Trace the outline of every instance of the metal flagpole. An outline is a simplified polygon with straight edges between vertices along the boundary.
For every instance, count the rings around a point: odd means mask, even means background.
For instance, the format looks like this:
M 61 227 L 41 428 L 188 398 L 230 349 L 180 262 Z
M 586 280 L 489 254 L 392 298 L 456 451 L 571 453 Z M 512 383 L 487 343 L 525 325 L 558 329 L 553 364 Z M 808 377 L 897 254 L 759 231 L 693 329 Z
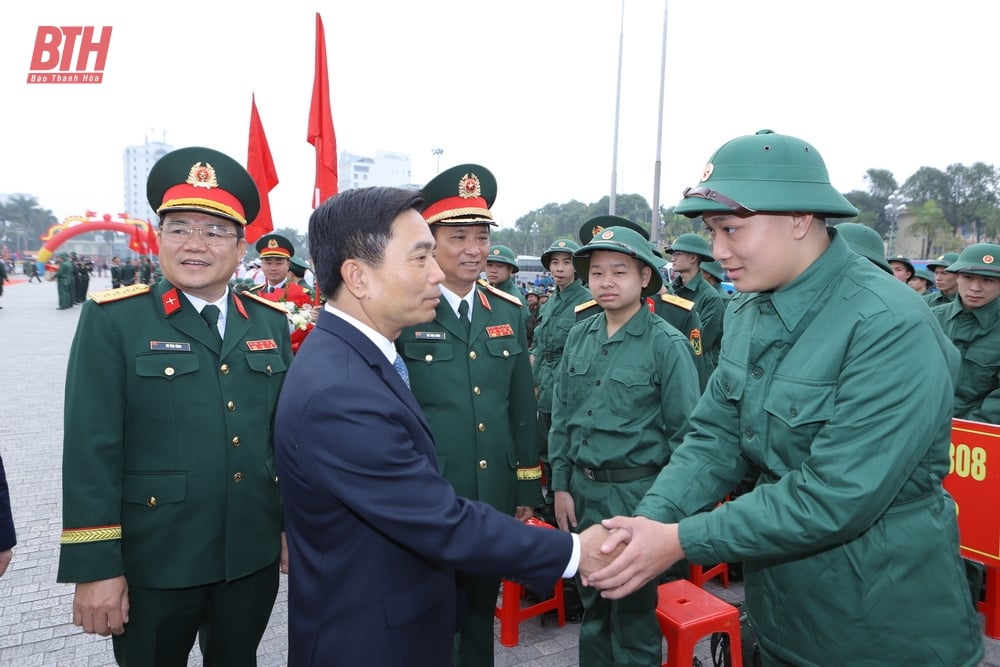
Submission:
M 618 138 L 621 86 L 623 44 L 624 28 L 624 18 L 625 0 L 622 0 L 619 48 L 615 115 L 614 126 L 611 190 L 609 200 L 609 214 L 614 216 L 616 205 L 617 173 Z
M 659 242 L 659 230 L 660 216 L 659 205 L 660 193 L 662 136 L 664 105 L 665 73 L 668 13 L 668 0 L 664 0 L 664 11 L 662 45 L 660 92 L 655 166 L 654 171 L 654 177 L 650 239 L 654 244 Z

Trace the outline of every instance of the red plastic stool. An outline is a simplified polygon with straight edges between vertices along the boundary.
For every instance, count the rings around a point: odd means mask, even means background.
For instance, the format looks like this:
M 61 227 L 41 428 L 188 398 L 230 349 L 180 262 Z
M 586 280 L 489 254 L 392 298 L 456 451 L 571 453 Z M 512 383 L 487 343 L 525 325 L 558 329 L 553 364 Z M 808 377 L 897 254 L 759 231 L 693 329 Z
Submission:
M 695 647 L 699 640 L 715 631 L 729 634 L 732 665 L 742 665 L 739 612 L 737 608 L 709 593 L 687 580 L 682 579 L 660 585 L 658 591 L 657 619 L 667 643 L 668 658 L 662 667 L 690 667 L 693 661 Z
M 558 626 L 566 626 L 566 621 L 563 582 L 560 578 L 555 585 L 552 597 L 537 603 L 525 607 L 521 607 L 521 601 L 524 595 L 524 587 L 516 582 L 502 579 L 501 605 L 495 608 L 495 617 L 499 619 L 501 627 L 500 642 L 503 646 L 510 647 L 517 646 L 519 641 L 519 626 L 522 621 L 542 614 L 553 609 L 557 612 Z M 527 524 L 548 528 L 555 527 L 537 519 L 533 518 L 526 521 Z
M 716 565 L 708 568 L 694 564 L 689 564 L 689 581 L 702 588 L 706 582 L 718 576 L 721 576 L 723 588 L 728 588 L 729 584 L 729 572 L 728 563 L 720 563 Z

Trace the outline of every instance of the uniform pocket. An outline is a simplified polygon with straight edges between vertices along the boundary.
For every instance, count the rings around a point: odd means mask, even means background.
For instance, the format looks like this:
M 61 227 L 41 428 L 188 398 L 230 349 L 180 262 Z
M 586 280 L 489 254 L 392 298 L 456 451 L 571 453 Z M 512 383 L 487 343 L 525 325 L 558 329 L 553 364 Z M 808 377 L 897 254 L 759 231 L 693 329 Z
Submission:
M 260 373 L 270 376 L 277 373 L 284 373 L 287 369 L 287 365 L 282 357 L 278 354 L 256 353 L 250 353 L 245 355 L 249 368 L 254 371 Z
M 764 410 L 790 429 L 813 423 L 827 422 L 833 415 L 835 383 L 821 382 L 813 383 L 801 380 L 792 380 L 775 377 L 770 386 L 764 402 Z
M 404 344 L 402 352 L 406 359 L 414 361 L 421 361 L 430 365 L 435 362 L 448 361 L 454 358 L 453 346 L 444 342 L 410 342 Z
M 123 482 L 123 499 L 125 503 L 145 505 L 151 509 L 155 509 L 161 505 L 181 502 L 186 498 L 187 486 L 187 473 L 126 473 Z
M 193 353 L 178 353 L 163 353 L 147 354 L 136 357 L 136 374 L 141 377 L 158 378 L 170 381 L 199 370 L 199 362 L 197 356 Z
M 649 412 L 658 408 L 653 399 L 654 393 L 652 389 L 652 370 L 636 367 L 619 367 L 611 370 L 607 387 L 608 393 L 608 406 L 611 413 L 627 419 L 645 419 Z

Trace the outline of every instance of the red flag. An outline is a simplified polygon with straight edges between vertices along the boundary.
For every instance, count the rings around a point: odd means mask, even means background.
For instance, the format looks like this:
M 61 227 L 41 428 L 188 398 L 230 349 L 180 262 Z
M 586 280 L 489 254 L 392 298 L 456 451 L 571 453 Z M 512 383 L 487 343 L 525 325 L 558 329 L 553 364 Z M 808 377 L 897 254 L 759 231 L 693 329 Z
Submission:
M 247 170 L 257 186 L 260 202 L 260 210 L 257 217 L 246 229 L 246 241 L 251 244 L 265 234 L 274 229 L 269 200 L 269 192 L 277 185 L 279 181 L 268 144 L 255 102 L 255 98 L 252 94 L 252 103 L 249 134 L 247 166 Z
M 157 236 L 152 224 L 147 219 L 146 224 L 146 234 L 145 241 L 147 248 L 148 254 L 155 255 L 159 255 L 160 250 Z
M 129 243 L 129 248 L 139 254 L 145 254 L 143 242 L 140 233 L 140 229 L 139 225 L 132 225 L 130 242 Z
M 338 192 L 338 165 L 336 151 L 336 139 L 332 119 L 330 103 L 324 30 L 320 14 L 316 12 L 316 47 L 315 70 L 307 139 L 316 149 L 316 173 L 312 205 L 314 209 L 323 201 Z

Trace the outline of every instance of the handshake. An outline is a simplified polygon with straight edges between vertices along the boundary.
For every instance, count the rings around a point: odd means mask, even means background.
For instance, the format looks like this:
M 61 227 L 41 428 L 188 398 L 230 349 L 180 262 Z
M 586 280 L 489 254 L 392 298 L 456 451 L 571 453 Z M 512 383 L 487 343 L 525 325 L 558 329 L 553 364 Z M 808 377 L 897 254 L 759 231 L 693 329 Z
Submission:
M 675 563 L 684 558 L 684 553 L 679 543 L 678 524 L 665 524 L 643 517 L 626 517 L 618 516 L 591 526 L 580 533 L 581 557 L 578 569 L 583 584 L 598 589 L 602 597 L 608 599 L 619 599 L 630 594 L 666 570 Z M 559 525 L 564 531 L 567 526 Z

